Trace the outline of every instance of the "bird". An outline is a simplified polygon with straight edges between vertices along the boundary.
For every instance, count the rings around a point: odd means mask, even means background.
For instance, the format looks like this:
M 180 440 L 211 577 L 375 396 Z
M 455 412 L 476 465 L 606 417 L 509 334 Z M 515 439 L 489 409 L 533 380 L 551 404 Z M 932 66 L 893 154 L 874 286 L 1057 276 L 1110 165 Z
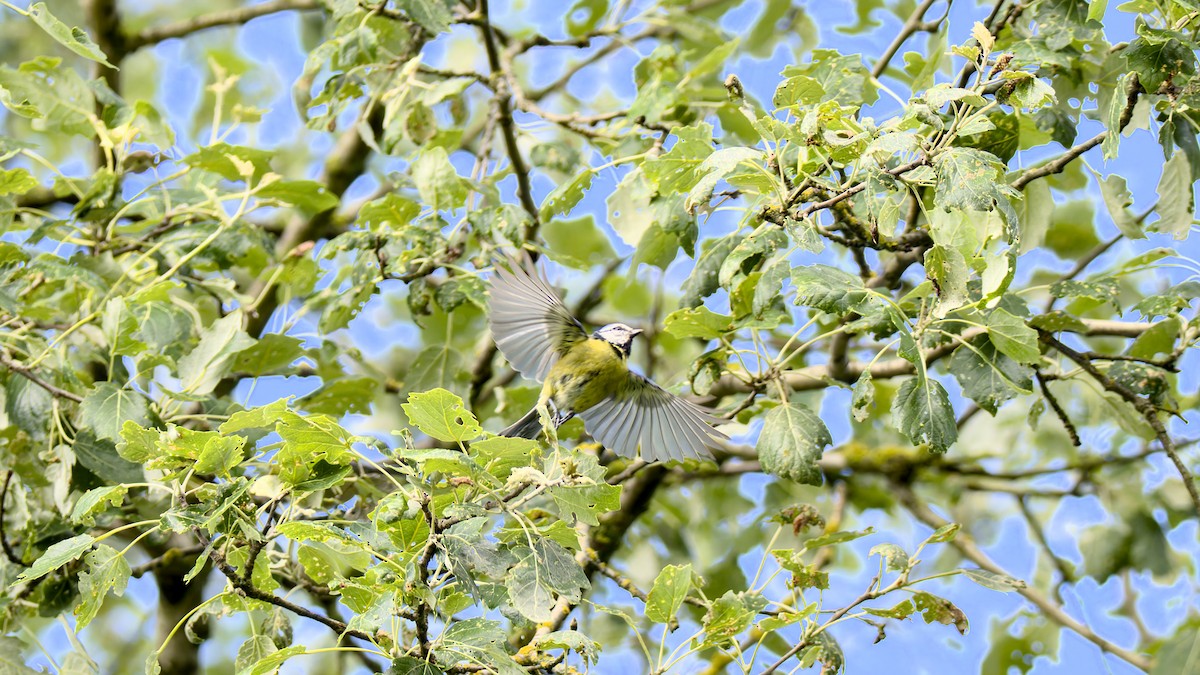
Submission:
M 711 450 L 729 438 L 711 425 L 724 421 L 703 408 L 671 393 L 627 367 L 634 340 L 643 331 L 618 322 L 605 325 L 589 335 L 533 261 L 527 257 L 522 261 L 509 260 L 508 265 L 497 264 L 490 280 L 488 307 L 489 328 L 496 346 L 512 367 L 524 376 L 543 383 L 536 406 L 498 435 L 535 439 L 543 432 L 543 412 L 556 428 L 578 414 L 592 438 L 622 456 L 651 462 L 711 458 Z

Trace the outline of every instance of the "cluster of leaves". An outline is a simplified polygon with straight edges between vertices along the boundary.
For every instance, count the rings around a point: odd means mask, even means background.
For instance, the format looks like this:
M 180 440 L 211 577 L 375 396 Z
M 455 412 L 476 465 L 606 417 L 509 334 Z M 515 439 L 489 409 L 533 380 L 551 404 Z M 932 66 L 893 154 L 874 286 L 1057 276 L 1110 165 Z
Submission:
M 1082 574 L 1052 550 L 1026 496 L 1045 496 L 1025 479 L 1077 471 L 1078 481 L 1058 499 L 1092 492 L 1118 520 L 1084 532 L 1085 574 L 1102 581 L 1138 570 L 1178 575 L 1166 531 L 1200 512 L 1200 500 L 1171 415 L 1189 419 L 1197 395 L 1179 373 L 1200 334 L 1195 280 L 1145 292 L 1176 251 L 1142 245 L 1184 240 L 1193 226 L 1192 184 L 1200 172 L 1194 3 L 1129 3 L 1113 10 L 1137 16 L 1136 33 L 1112 45 L 1102 26 L 1107 3 L 1078 0 L 999 1 L 988 19 L 954 35 L 948 19 L 926 20 L 931 4 L 896 3 L 901 45 L 925 33 L 930 46 L 895 63 L 814 47 L 813 19 L 787 2 L 769 1 L 742 40 L 720 28 L 734 2 L 663 2 L 626 17 L 626 3 L 581 1 L 566 13 L 561 38 L 497 26 L 485 2 L 456 6 L 437 0 L 295 2 L 253 11 L 305 11 L 316 36 L 292 93 L 310 134 L 343 133 L 324 158 L 245 145 L 262 114 L 242 61 L 214 46 L 200 129 L 187 136 L 150 101 L 132 99 L 112 77 L 88 79 L 52 50 L 105 67 L 135 68 L 133 49 L 230 21 L 228 17 L 95 41 L 39 4 L 14 12 L 46 34 L 17 65 L 0 66 L 0 101 L 7 110 L 0 156 L 0 363 L 3 367 L 0 623 L 8 633 L 69 611 L 72 640 L 139 577 L 201 590 L 209 575 L 224 577 L 220 593 L 192 598 L 145 650 L 147 672 L 191 672 L 174 657 L 208 638 L 209 624 L 236 614 L 250 619 L 232 664 L 238 672 L 270 673 L 291 657 L 336 654 L 390 672 L 566 672 L 624 648 L 641 654 L 654 673 L 703 664 L 760 672 L 818 664 L 836 673 L 847 660 L 832 633 L 848 618 L 875 629 L 914 616 L 967 631 L 967 616 L 952 603 L 914 584 L 962 574 L 989 589 L 1022 592 L 1040 620 L 1002 626 L 991 646 L 1004 659 L 1052 655 L 1063 627 L 1139 668 L 1182 663 L 1197 632 L 1187 621 L 1169 641 L 1148 634 L 1130 651 L 1075 622 L 1049 597 Z M 569 269 L 604 271 L 574 307 L 584 319 L 617 315 L 648 328 L 647 374 L 686 373 L 691 395 L 728 413 L 729 430 L 755 442 L 727 448 L 712 462 L 666 467 L 624 461 L 589 442 L 577 421 L 546 443 L 489 433 L 530 406 L 536 390 L 510 381 L 484 331 L 485 271 L 500 252 L 526 247 Z M 1043 551 L 1034 588 L 1006 574 L 926 503 L 957 507 L 956 519 L 991 524 L 990 492 L 1012 493 Z M 843 528 L 854 512 L 874 508 L 919 520 L 934 532 L 916 547 L 878 544 L 879 572 L 851 602 L 829 600 L 829 568 L 874 531 Z M 1084 171 L 1083 153 L 1119 159 L 1122 133 L 1155 129 L 1165 158 L 1154 207 L 1137 214 L 1127 179 Z M 656 41 L 632 71 L 637 94 L 611 105 L 577 99 L 567 85 L 624 42 Z M 766 101 L 745 90 L 733 65 L 769 56 L 789 35 L 799 53 Z M 477 30 L 486 73 L 429 58 L 428 44 Z M 593 49 L 546 88 L 526 84 L 523 68 L 562 48 Z M 357 341 L 371 314 L 405 336 L 387 356 L 366 356 Z M 971 562 L 911 579 L 928 544 L 943 544 Z M 294 644 L 295 616 L 332 628 L 336 647 Z M 1070 199 L 1093 184 L 1119 236 L 1100 242 L 1091 201 Z M 1144 485 L 1142 459 L 1166 453 L 1180 477 Z M 821 393 L 846 389 L 850 419 L 821 418 Z M 97 672 L 99 666 L 79 641 L 60 660 L 69 672 Z M 678 293 L 646 282 L 650 267 L 687 275 Z M 775 478 L 750 500 L 736 477 L 761 471 Z M 958 442 L 981 409 L 985 418 L 978 451 Z M 1123 239 L 1131 248 L 1096 273 L 1089 266 Z M 853 32 L 870 29 L 878 2 L 863 0 Z M 358 203 L 345 196 L 364 173 L 375 191 Z M 1091 430 L 1109 434 L 1109 453 L 1081 446 Z M 754 551 L 763 562 L 750 580 L 738 557 Z M 830 427 L 850 427 L 854 438 L 836 449 Z M 1014 171 L 1020 152 L 1049 159 Z M 1066 275 L 1043 263 L 1052 256 L 1074 263 Z M 250 406 L 261 386 L 276 402 Z M 6 636 L 0 655 L 25 653 Z M 94 169 L 69 171 L 85 155 Z

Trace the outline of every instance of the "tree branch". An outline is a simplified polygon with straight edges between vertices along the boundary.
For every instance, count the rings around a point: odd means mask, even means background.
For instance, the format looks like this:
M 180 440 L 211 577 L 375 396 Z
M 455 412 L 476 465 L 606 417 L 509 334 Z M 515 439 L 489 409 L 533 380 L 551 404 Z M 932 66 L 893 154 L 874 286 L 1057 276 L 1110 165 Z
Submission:
M 907 359 L 896 358 L 869 366 L 854 362 L 847 363 L 843 371 L 836 378 L 828 364 L 816 365 L 794 370 L 785 371 L 780 374 L 788 388 L 793 391 L 807 391 L 825 388 L 833 380 L 850 383 L 855 381 L 865 370 L 869 370 L 874 379 L 885 379 L 915 374 L 915 367 Z M 1145 322 L 1128 322 L 1082 319 L 1085 329 L 1081 334 L 1091 336 L 1137 337 L 1156 324 Z M 719 379 L 709 391 L 704 401 L 710 404 L 729 394 L 750 392 L 755 388 L 756 382 L 746 382 L 727 374 Z M 928 365 L 948 356 L 959 346 L 957 342 L 940 346 L 924 351 L 925 361 Z M 960 338 L 965 341 L 983 333 L 986 329 L 973 329 L 964 332 Z
M 1047 618 L 1073 631 L 1106 652 L 1110 653 L 1142 670 L 1149 670 L 1150 660 L 1143 655 L 1119 646 L 1096 634 L 1092 629 L 1070 616 L 1058 605 L 1035 589 L 1027 586 L 1014 590 L 1040 609 Z M 892 481 L 892 491 L 912 514 L 927 526 L 935 529 L 947 525 L 948 521 L 939 516 L 920 500 L 908 485 Z M 985 570 L 998 574 L 1008 575 L 1006 571 L 996 564 L 979 548 L 965 531 L 961 531 L 950 543 L 966 558 Z
M 1029 183 L 1043 177 L 1062 172 L 1070 163 L 1089 150 L 1099 145 L 1112 133 L 1120 133 L 1132 118 L 1132 114 L 1139 95 L 1143 90 L 1135 75 L 1126 93 L 1126 103 L 1116 130 L 1106 130 L 1083 142 L 1072 147 L 1055 159 L 1040 166 L 1032 168 L 1024 172 L 1010 184 L 1015 189 L 1020 190 Z
M 520 203 L 531 219 L 531 224 L 524 229 L 523 237 L 526 242 L 531 241 L 536 237 L 540 224 L 539 209 L 533 198 L 528 166 L 525 162 L 518 146 L 515 121 L 513 117 L 510 76 L 504 67 L 496 41 L 495 32 L 491 24 L 488 0 L 479 0 L 479 9 L 482 19 L 479 27 L 483 37 L 496 94 L 496 113 L 510 162 L 517 181 L 517 192 Z
M 303 11 L 323 9 L 322 3 L 318 0 L 274 0 L 264 3 L 235 9 L 210 13 L 179 22 L 156 27 L 150 27 L 126 38 L 126 48 L 130 52 L 174 38 L 181 38 L 203 30 L 216 27 L 245 24 L 253 19 L 285 11 Z
M 1174 442 L 1159 416 L 1159 410 L 1154 404 L 1103 373 L 1083 354 L 1067 346 L 1048 333 L 1042 331 L 1041 339 L 1048 345 L 1073 362 L 1086 372 L 1106 390 L 1116 394 L 1129 403 L 1139 412 L 1153 430 L 1160 444 L 1176 468 L 1193 503 L 1195 511 L 1200 515 L 1200 492 L 1197 488 L 1194 477 L 1176 450 Z
M 225 556 L 216 547 L 212 547 L 209 556 L 215 567 L 227 577 L 235 590 L 247 597 L 274 605 L 298 615 L 318 622 L 326 626 L 339 635 L 347 635 L 374 643 L 374 637 L 362 631 L 349 628 L 347 624 L 318 613 L 257 588 L 248 580 L 243 578 L 226 560 Z
M 83 397 L 70 391 L 63 389 L 48 382 L 39 377 L 32 369 L 11 359 L 5 350 L 0 349 L 0 364 L 15 372 L 54 396 L 78 403 L 83 402 Z
M 891 60 L 906 41 L 916 33 L 937 30 L 937 26 L 944 20 L 945 16 L 935 21 L 927 23 L 923 21 L 924 16 L 937 0 L 925 0 L 916 7 L 908 18 L 898 34 L 877 61 L 872 69 L 872 78 L 879 78 L 886 70 Z M 947 2 L 947 11 L 948 16 L 950 2 Z

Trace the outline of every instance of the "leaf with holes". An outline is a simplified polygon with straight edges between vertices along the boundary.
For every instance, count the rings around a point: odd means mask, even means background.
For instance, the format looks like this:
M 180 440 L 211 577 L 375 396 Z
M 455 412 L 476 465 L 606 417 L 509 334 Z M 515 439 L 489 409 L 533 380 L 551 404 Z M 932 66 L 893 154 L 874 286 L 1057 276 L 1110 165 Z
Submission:
M 439 388 L 428 392 L 411 394 L 407 402 L 401 406 L 407 416 L 410 423 L 424 433 L 438 440 L 449 442 L 461 442 L 474 439 L 482 434 L 482 429 L 475 418 L 464 406 L 460 397 L 444 389 Z

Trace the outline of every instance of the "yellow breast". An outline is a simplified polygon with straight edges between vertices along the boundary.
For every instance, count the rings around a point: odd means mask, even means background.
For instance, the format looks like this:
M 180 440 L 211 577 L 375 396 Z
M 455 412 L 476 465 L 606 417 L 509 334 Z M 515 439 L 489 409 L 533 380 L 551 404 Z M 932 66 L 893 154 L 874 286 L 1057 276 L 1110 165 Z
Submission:
M 572 347 L 552 368 L 543 386 L 542 396 L 553 401 L 560 410 L 568 410 L 579 413 L 595 405 L 612 393 L 623 383 L 627 370 L 624 358 L 611 344 L 599 339 L 591 338 Z

